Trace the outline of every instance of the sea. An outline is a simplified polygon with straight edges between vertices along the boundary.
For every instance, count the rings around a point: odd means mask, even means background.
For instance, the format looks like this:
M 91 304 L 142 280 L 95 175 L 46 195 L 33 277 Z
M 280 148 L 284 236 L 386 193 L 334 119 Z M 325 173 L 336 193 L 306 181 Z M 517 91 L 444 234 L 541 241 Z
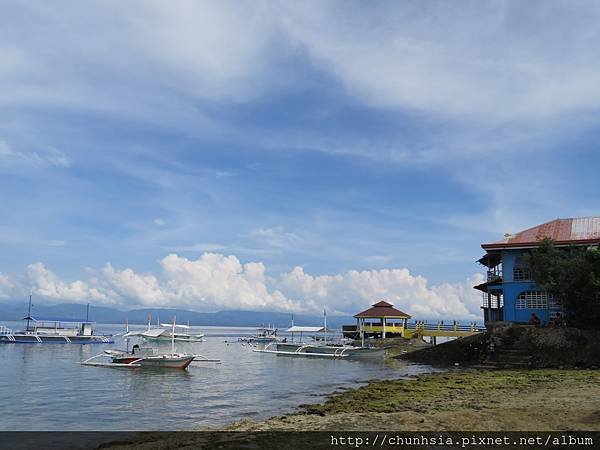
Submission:
M 253 328 L 201 327 L 205 341 L 196 343 L 177 343 L 177 351 L 199 354 L 221 362 L 195 362 L 186 370 L 169 369 L 153 370 L 82 366 L 81 362 L 107 349 L 126 348 L 122 337 L 115 337 L 115 343 L 87 345 L 67 344 L 0 344 L 0 396 L 4 411 L 0 416 L 0 431 L 63 431 L 192 430 L 220 426 L 245 419 L 260 420 L 276 415 L 295 411 L 302 404 L 322 402 L 332 392 L 359 387 L 371 379 L 389 379 L 435 371 L 430 366 L 413 364 L 391 358 L 368 360 L 332 359 L 292 357 L 253 352 L 253 347 L 237 341 L 239 337 L 248 336 L 255 332 Z M 123 325 L 97 324 L 95 334 L 115 334 L 123 332 Z M 21 329 L 22 323 L 3 322 L 10 328 Z M 166 351 L 170 350 L 170 344 L 163 344 Z

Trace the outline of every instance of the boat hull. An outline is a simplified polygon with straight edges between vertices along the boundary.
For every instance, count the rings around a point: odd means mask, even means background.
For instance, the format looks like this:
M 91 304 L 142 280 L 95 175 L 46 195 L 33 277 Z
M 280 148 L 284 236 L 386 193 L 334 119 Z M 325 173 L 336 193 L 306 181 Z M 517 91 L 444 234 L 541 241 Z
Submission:
M 111 336 L 73 336 L 53 335 L 15 333 L 10 335 L 0 335 L 0 343 L 30 343 L 34 344 L 41 343 L 68 344 L 106 344 L 115 343 Z
M 204 335 L 198 336 L 176 336 L 174 340 L 177 342 L 202 342 Z M 171 336 L 159 336 L 155 337 L 143 336 L 142 337 L 145 341 L 156 342 L 171 342 L 172 340 Z
M 165 355 L 164 356 L 148 357 L 143 357 L 139 358 L 134 356 L 118 357 L 113 357 L 112 360 L 113 364 L 127 365 L 131 364 L 137 367 L 148 368 L 161 368 L 186 369 L 194 359 L 194 356 L 176 357 Z
M 258 352 L 273 353 L 285 356 L 293 356 L 347 358 L 380 358 L 385 356 L 386 349 L 382 348 L 374 348 L 347 346 L 333 346 L 309 344 L 291 343 L 279 343 L 268 345 L 261 349 L 257 350 Z

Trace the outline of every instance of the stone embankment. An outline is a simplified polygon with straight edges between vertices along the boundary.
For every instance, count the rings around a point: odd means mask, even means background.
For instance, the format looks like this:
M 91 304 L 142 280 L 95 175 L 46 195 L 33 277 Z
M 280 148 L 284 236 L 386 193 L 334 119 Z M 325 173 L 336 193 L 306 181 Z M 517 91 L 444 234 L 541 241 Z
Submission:
M 534 326 L 500 323 L 492 326 L 484 333 L 401 354 L 396 357 L 416 362 L 445 366 L 458 365 L 474 366 L 480 368 L 600 368 L 600 330 L 585 330 L 563 327 L 549 327 L 539 328 Z

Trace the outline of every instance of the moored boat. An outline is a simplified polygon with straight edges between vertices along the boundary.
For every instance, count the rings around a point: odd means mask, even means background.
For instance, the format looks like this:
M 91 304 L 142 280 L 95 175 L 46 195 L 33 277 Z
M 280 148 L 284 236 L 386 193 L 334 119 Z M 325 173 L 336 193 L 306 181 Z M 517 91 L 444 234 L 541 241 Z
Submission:
M 192 361 L 196 359 L 197 355 L 173 353 L 169 354 L 159 354 L 154 348 L 141 348 L 135 344 L 131 352 L 119 350 L 106 350 L 103 354 L 97 355 L 83 362 L 82 365 L 97 366 L 128 367 L 134 368 L 136 367 L 149 368 L 163 368 L 186 369 Z M 112 361 L 109 363 L 96 362 L 95 360 L 102 357 L 107 357 Z
M 36 318 L 31 316 L 31 297 L 30 295 L 28 314 L 21 320 L 25 321 L 25 329 L 18 331 L 14 331 L 6 326 L 0 326 L 0 343 L 47 343 L 70 344 L 105 344 L 114 342 L 111 335 L 103 335 L 95 334 L 94 328 L 95 322 L 87 320 L 81 320 L 57 318 Z M 89 315 L 89 304 L 88 306 L 88 317 Z
M 266 344 L 278 341 L 279 339 L 277 336 L 277 328 L 273 328 L 269 326 L 270 327 L 262 327 L 257 329 L 257 333 L 254 335 L 246 337 L 242 337 L 237 340 L 240 342 L 245 342 L 253 344 Z
M 172 340 L 173 337 L 176 342 L 203 342 L 204 333 L 191 333 L 188 331 L 192 328 L 188 325 L 175 324 L 175 332 L 166 327 L 172 327 L 167 324 L 160 324 L 160 327 L 152 328 L 148 324 L 148 329 L 139 333 L 139 335 L 144 341 L 163 342 L 168 342 Z M 178 331 L 179 328 L 183 331 Z
M 286 356 L 322 357 L 335 358 L 366 358 L 381 357 L 385 356 L 386 348 L 374 348 L 370 347 L 349 345 L 345 343 L 333 343 L 327 344 L 326 338 L 322 340 L 318 340 L 313 337 L 314 342 L 308 343 L 302 342 L 302 336 L 299 342 L 293 341 L 293 334 L 298 333 L 302 334 L 323 333 L 327 332 L 324 327 L 302 327 L 294 326 L 285 331 L 292 334 L 292 342 L 285 341 L 270 343 L 261 348 L 257 348 L 252 351 L 263 353 L 269 353 Z
M 157 369 L 162 368 L 185 369 L 194 361 L 205 362 L 221 362 L 217 359 L 210 359 L 201 355 L 176 352 L 175 345 L 175 330 L 176 326 L 174 317 L 170 335 L 171 341 L 171 353 L 159 353 L 158 349 L 151 347 L 141 347 L 137 344 L 133 346 L 130 352 L 128 348 L 125 350 L 107 350 L 84 361 L 80 364 L 88 366 L 119 367 L 134 368 L 152 368 Z M 123 336 L 128 347 L 130 338 L 134 337 L 143 338 L 143 332 L 131 332 L 127 331 Z M 100 362 L 100 358 L 110 359 L 110 362 Z

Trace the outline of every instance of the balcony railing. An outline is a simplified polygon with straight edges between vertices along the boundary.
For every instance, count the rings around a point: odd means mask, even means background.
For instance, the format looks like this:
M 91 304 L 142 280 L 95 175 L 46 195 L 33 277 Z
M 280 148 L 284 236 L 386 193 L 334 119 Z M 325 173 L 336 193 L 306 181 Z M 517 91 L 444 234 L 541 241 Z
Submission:
M 488 271 L 487 274 L 487 281 L 489 282 L 502 281 L 502 277 L 501 273 L 492 271 Z

